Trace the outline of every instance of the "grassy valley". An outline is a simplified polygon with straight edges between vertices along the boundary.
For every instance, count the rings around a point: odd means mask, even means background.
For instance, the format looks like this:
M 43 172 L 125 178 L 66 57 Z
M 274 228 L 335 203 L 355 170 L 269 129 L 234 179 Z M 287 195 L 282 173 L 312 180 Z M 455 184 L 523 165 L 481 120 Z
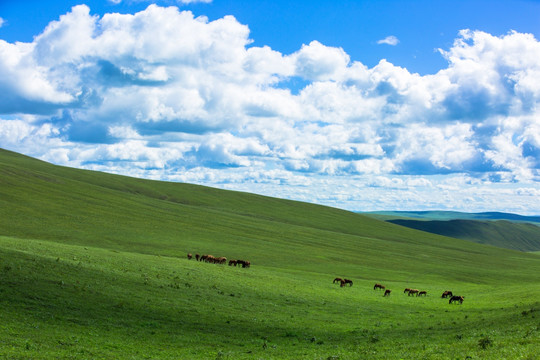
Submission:
M 534 359 L 540 348 L 540 256 L 497 248 L 414 230 L 354 213 L 327 207 L 193 185 L 151 181 L 60 167 L 0 149 L 0 356 L 7 358 L 148 359 L 356 359 L 419 358 L 432 359 L 479 358 Z M 187 252 L 247 259 L 253 264 L 248 269 L 199 262 L 185 258 Z M 466 297 L 463 305 L 450 304 L 439 295 L 448 289 Z M 426 298 L 407 296 L 402 290 L 408 286 L 428 291 Z M 351 278 L 355 285 L 343 288 L 331 282 L 335 276 Z M 377 281 L 393 291 L 388 298 L 372 288 Z

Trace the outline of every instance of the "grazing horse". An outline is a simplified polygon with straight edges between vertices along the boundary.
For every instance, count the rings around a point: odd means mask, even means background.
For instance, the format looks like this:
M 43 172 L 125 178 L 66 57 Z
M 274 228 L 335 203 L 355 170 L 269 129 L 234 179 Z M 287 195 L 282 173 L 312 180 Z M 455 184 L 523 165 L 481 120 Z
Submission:
M 348 279 L 343 279 L 343 280 L 345 284 L 349 284 L 349 286 L 352 286 L 353 285 L 353 281 Z
M 195 255 L 196 261 L 199 261 L 200 256 L 197 252 Z
M 405 288 L 403 293 L 406 293 L 414 289 L 410 288 Z
M 464 296 L 459 296 L 455 295 L 451 297 L 449 301 L 449 304 L 452 304 L 454 302 L 460 302 L 458 303 L 462 304 L 464 300 Z
M 235 260 L 230 260 L 228 264 L 230 266 L 234 266 L 232 265 L 236 266 L 237 265 L 237 261 Z
M 241 260 L 237 260 L 237 264 L 240 265 L 242 265 L 243 268 L 249 268 L 250 266 L 250 262 L 248 261 Z
M 188 260 L 191 260 L 192 259 L 192 255 L 193 254 L 189 253 L 187 255 Z
M 203 262 L 204 260 L 205 262 L 208 257 L 208 255 L 202 255 L 199 260 L 199 261 Z
M 338 277 L 336 277 L 333 281 L 334 285 L 335 283 L 339 283 L 343 281 L 343 279 Z
M 225 257 L 219 257 L 215 259 L 215 263 L 220 264 L 225 264 L 227 260 L 227 258 Z
M 445 291 L 443 292 L 441 297 L 443 298 L 452 297 L 453 295 L 452 291 Z
M 417 296 L 427 296 L 427 291 L 421 291 L 417 293 Z
M 411 289 L 408 294 L 408 296 L 418 295 L 419 291 L 418 289 Z
M 377 282 L 374 286 L 374 290 L 380 289 L 383 290 L 385 289 L 385 286 L 382 285 L 378 283 Z
M 213 263 L 215 261 L 215 257 L 212 255 L 206 255 L 206 257 L 204 261 L 209 263 Z
M 384 297 L 389 296 L 390 296 L 391 290 L 390 289 L 386 289 L 384 295 L 383 294 Z

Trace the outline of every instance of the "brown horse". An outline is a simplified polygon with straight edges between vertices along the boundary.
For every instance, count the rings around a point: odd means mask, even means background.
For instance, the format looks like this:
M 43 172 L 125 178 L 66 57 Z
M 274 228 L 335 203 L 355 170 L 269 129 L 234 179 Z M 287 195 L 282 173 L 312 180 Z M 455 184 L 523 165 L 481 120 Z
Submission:
M 225 257 L 219 257 L 215 259 L 215 263 L 220 264 L 225 264 L 227 260 L 227 258 Z
M 412 290 L 412 288 L 405 288 L 403 293 L 406 293 Z
M 462 304 L 464 300 L 464 296 L 457 296 L 455 295 L 451 297 L 449 301 L 449 304 L 455 303 L 456 302 L 460 302 L 458 303 Z
M 411 289 L 408 294 L 408 296 L 411 296 L 416 295 L 420 292 L 419 291 L 418 289 Z
M 188 260 L 191 260 L 192 259 L 192 255 L 193 254 L 189 253 L 187 255 Z
M 383 284 L 376 283 L 374 286 L 374 290 L 380 289 L 383 290 L 385 289 L 385 286 L 381 285 Z
M 242 265 L 243 268 L 249 268 L 250 266 L 250 262 L 248 261 L 241 260 L 237 260 L 237 264 L 240 265 Z
M 353 281 L 348 279 L 343 279 L 343 280 L 345 284 L 349 284 L 349 286 L 352 286 L 353 285 Z
M 200 256 L 197 252 L 195 255 L 196 261 L 199 261 Z
M 237 265 L 237 261 L 235 260 L 230 260 L 228 264 L 230 266 L 235 266 Z
M 336 283 L 340 283 L 344 280 L 342 278 L 336 277 L 333 281 L 334 285 Z
M 452 291 L 445 291 L 443 292 L 441 297 L 443 298 L 452 297 L 453 295 Z
M 421 291 L 417 293 L 417 296 L 427 296 L 427 291 Z
M 384 295 L 383 294 L 384 297 L 389 296 L 390 296 L 391 290 L 390 289 L 386 289 Z

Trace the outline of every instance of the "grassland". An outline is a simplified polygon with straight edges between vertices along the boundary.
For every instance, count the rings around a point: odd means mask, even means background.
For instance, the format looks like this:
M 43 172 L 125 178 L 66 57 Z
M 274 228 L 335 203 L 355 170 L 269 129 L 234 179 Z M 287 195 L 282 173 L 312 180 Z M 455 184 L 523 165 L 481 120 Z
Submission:
M 20 359 L 217 359 L 465 359 L 535 359 L 540 349 L 540 256 L 479 245 L 470 242 L 424 233 L 333 208 L 190 185 L 149 181 L 59 167 L 0 150 L 0 357 Z M 190 261 L 184 256 L 188 251 L 248 259 L 254 265 L 247 269 Z M 439 294 L 448 289 L 465 296 L 463 305 L 450 305 Z M 429 291 L 426 298 L 409 297 L 401 292 L 407 286 Z M 394 291 L 388 299 L 372 289 L 374 282 L 381 282 Z M 335 276 L 352 278 L 355 285 L 343 289 L 331 282 Z
M 536 251 L 540 250 L 540 226 L 530 223 L 516 223 L 505 220 L 490 221 L 470 220 L 427 221 L 421 220 L 395 219 L 396 220 L 388 220 L 393 223 L 423 231 L 437 234 L 471 241 L 484 244 L 522 251 Z

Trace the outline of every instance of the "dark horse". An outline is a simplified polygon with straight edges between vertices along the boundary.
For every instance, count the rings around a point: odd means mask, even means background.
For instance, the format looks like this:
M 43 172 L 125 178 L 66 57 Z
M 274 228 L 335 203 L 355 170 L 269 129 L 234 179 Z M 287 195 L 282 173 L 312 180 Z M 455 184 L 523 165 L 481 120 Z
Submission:
M 455 295 L 451 297 L 449 301 L 449 304 L 455 303 L 456 302 L 460 302 L 458 303 L 462 304 L 464 300 L 464 296 L 457 296 Z
M 427 296 L 427 291 L 421 291 L 417 293 L 417 296 Z
M 348 279 L 343 279 L 344 283 L 345 284 L 349 284 L 349 286 L 352 286 L 353 285 L 353 281 Z
M 337 277 L 333 280 L 333 283 L 342 283 L 340 282 L 345 281 L 341 278 Z
M 383 290 L 385 289 L 385 286 L 381 285 L 383 284 L 376 283 L 374 286 L 374 290 L 380 289 Z
M 408 294 L 408 296 L 410 296 L 417 295 L 418 297 L 419 290 L 417 289 L 411 289 Z
M 412 288 L 405 288 L 404 291 L 404 293 L 406 293 L 412 290 Z
M 452 297 L 453 295 L 452 291 L 445 291 L 443 292 L 441 297 L 443 298 Z
M 384 295 L 383 294 L 384 297 L 389 296 L 390 296 L 391 290 L 387 289 L 386 288 Z

